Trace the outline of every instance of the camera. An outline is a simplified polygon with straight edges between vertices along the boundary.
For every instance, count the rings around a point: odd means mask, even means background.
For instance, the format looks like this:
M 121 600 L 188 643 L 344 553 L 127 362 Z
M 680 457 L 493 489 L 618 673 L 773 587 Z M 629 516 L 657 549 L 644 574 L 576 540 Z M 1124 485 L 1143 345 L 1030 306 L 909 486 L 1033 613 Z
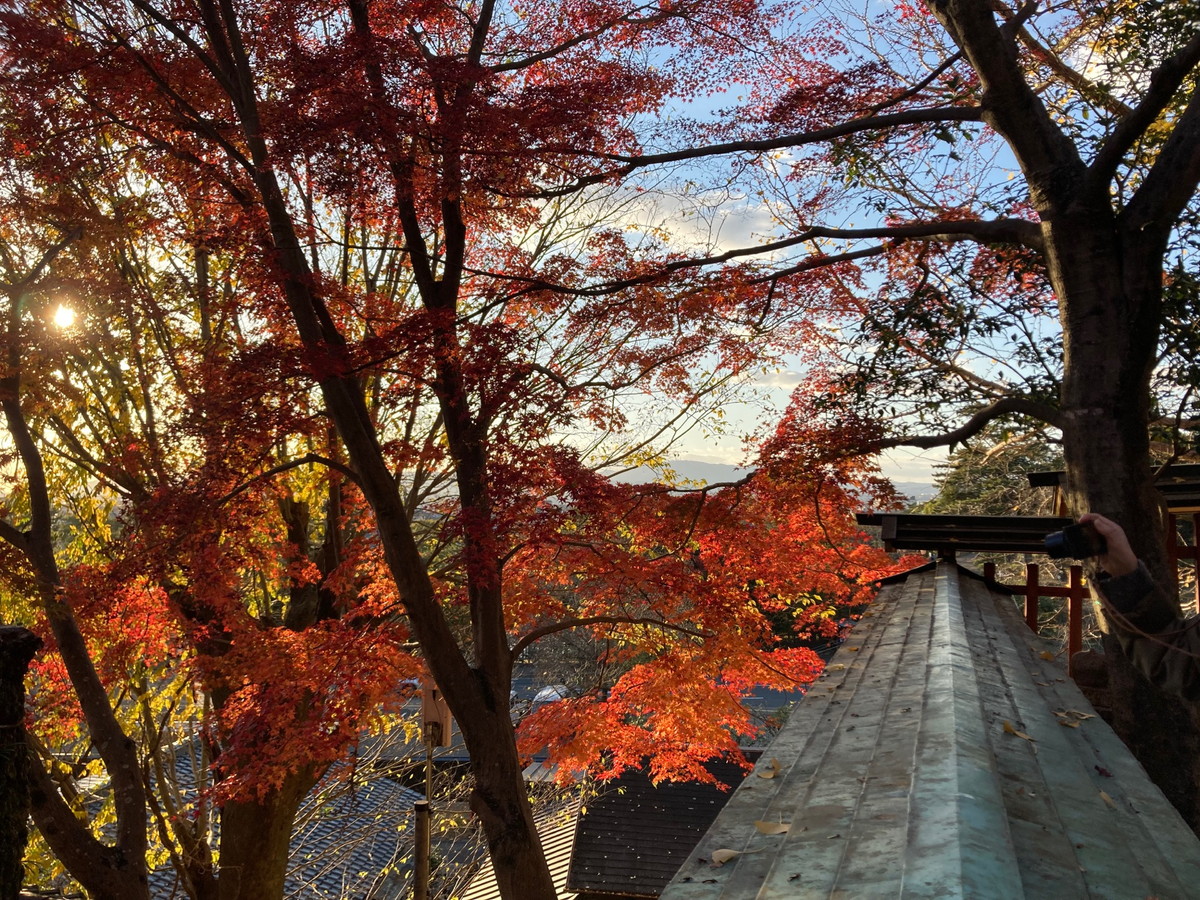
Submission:
M 1045 553 L 1052 559 L 1061 559 L 1065 558 L 1084 559 L 1104 554 L 1107 550 L 1106 540 L 1090 525 L 1072 524 L 1057 532 L 1051 533 L 1044 538 Z

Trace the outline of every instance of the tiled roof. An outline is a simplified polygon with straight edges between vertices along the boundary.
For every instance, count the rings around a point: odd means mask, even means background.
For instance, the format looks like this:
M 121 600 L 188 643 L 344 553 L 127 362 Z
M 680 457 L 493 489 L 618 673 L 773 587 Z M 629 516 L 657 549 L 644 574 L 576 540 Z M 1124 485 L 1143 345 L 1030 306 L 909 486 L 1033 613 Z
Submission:
M 763 900 L 767 898 L 970 898 L 976 900 L 1200 897 L 1200 842 L 1053 658 L 1057 648 L 1028 631 L 1009 596 L 994 591 L 981 579 L 946 561 L 883 588 L 872 610 L 852 634 L 758 764 L 758 774 L 776 758 L 781 766 L 773 778 L 747 777 L 663 894 L 664 900 Z M 788 824 L 786 834 L 763 834 L 755 822 Z M 721 850 L 739 853 L 721 866 L 712 862 Z
M 412 868 L 399 860 L 409 854 L 412 838 L 411 823 L 413 804 L 423 796 L 387 778 L 365 770 L 344 778 L 328 779 L 308 794 L 297 815 L 285 884 L 285 897 L 291 900 L 352 900 L 399 895 Z M 175 748 L 173 777 L 182 795 L 194 797 L 197 781 L 194 769 L 196 741 L 186 741 Z M 174 869 L 167 865 L 150 873 L 151 898 L 183 897 Z M 214 825 L 214 844 L 219 841 L 219 823 Z
M 711 760 L 706 766 L 726 787 L 690 782 L 652 784 L 645 772 L 629 772 L 605 784 L 598 796 L 588 801 L 577 827 L 567 883 L 569 889 L 639 897 L 657 897 L 731 796 L 731 791 L 746 775 L 740 764 Z
M 542 845 L 559 900 L 576 900 L 576 893 L 565 886 L 578 808 L 578 802 L 571 802 L 562 806 L 547 806 L 536 812 L 535 820 Z M 454 895 L 454 900 L 498 900 L 499 893 L 491 863 L 485 859 L 477 873 L 464 890 Z
M 384 777 L 373 777 L 366 780 L 336 782 L 309 795 L 297 818 L 298 826 L 292 836 L 289 866 L 285 887 L 285 897 L 295 900 L 358 900 L 399 895 L 410 871 L 410 864 L 400 862 L 411 846 L 413 805 L 422 796 Z

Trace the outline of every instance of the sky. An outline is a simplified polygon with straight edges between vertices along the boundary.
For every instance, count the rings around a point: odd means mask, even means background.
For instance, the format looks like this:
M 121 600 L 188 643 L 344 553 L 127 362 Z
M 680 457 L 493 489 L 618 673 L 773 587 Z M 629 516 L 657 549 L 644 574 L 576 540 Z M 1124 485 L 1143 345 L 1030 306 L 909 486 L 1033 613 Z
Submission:
M 745 403 L 725 406 L 724 435 L 716 436 L 696 429 L 681 438 L 671 454 L 676 458 L 723 465 L 737 465 L 744 462 L 744 436 L 756 431 L 764 421 L 776 422 L 786 409 L 793 390 L 803 380 L 799 359 L 772 372 L 754 376 L 748 384 L 751 394 Z M 644 228 L 656 228 L 669 221 L 673 240 L 679 246 L 703 246 L 712 241 L 718 251 L 751 246 L 776 227 L 766 209 L 755 205 L 751 200 L 722 204 L 710 220 L 681 215 L 679 201 L 666 195 L 660 202 L 645 208 Z M 883 474 L 895 482 L 933 484 L 935 467 L 947 460 L 947 448 L 928 450 L 898 448 L 882 455 L 880 462 Z

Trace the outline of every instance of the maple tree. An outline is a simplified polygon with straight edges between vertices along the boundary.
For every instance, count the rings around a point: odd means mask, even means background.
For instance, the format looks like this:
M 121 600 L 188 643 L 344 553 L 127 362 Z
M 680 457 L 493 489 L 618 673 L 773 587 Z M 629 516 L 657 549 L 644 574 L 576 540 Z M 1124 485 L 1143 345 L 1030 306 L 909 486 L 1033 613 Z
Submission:
M 118 833 L 114 847 L 85 832 L 50 786 L 34 814 L 69 869 L 99 897 L 144 894 L 147 806 L 172 840 L 195 896 L 277 896 L 295 804 L 402 673 L 427 668 L 451 705 L 471 757 L 473 801 L 505 897 L 553 896 L 523 782 L 509 703 L 513 662 L 530 643 L 568 629 L 591 629 L 626 670 L 608 694 L 559 705 L 529 720 L 526 742 L 550 744 L 562 759 L 615 772 L 649 755 L 658 774 L 699 774 L 698 761 L 734 746 L 729 730 L 747 728 L 735 698 L 751 684 L 799 684 L 815 676 L 819 662 L 804 648 L 778 648 L 763 611 L 790 609 L 801 631 L 829 632 L 829 605 L 863 598 L 868 580 L 894 566 L 847 522 L 847 510 L 869 493 L 891 500 L 868 466 L 827 460 L 833 445 L 798 453 L 804 422 L 794 417 L 749 483 L 689 489 L 615 484 L 603 470 L 655 460 L 674 434 L 693 426 L 755 367 L 807 346 L 813 309 L 839 305 L 840 277 L 818 273 L 770 286 L 734 257 L 687 258 L 654 233 L 595 223 L 591 205 L 621 194 L 579 183 L 639 146 L 639 130 L 667 99 L 694 96 L 786 55 L 772 10 L 751 2 L 508 4 L 197 2 L 6 3 L 0 25 L 10 91 L 4 117 L 7 151 L 19 175 L 11 217 L 25 223 L 33 187 L 56 205 L 34 247 L 37 305 L 10 297 L 6 410 L 19 455 L 20 496 L 2 533 L 36 570 L 38 606 L 49 615 L 90 735 L 108 727 Z M 146 796 L 137 748 L 105 686 L 149 646 L 110 636 L 100 606 L 112 600 L 161 614 L 148 640 L 171 678 L 198 678 L 211 702 L 222 827 L 219 879 L 199 830 Z M 65 574 L 58 569 L 39 436 L 79 483 L 97 480 L 120 498 L 122 530 Z M 81 367 L 57 370 L 41 311 L 72 272 L 92 328 L 115 310 L 138 321 L 110 342 L 79 333 Z
M 27 559 L 10 559 L 4 574 L 14 595 L 29 597 L 35 531 L 16 528 L 32 509 L 44 508 L 53 569 L 45 569 L 67 625 L 52 623 L 57 653 L 40 660 L 36 690 L 37 736 L 44 764 L 34 796 L 34 816 L 58 859 L 97 896 L 134 897 L 146 891 L 146 866 L 170 859 L 191 896 L 267 896 L 281 889 L 293 816 L 301 799 L 405 677 L 417 673 L 397 628 L 364 624 L 375 607 L 356 602 L 354 619 L 333 576 L 344 554 L 355 552 L 353 503 L 342 504 L 340 474 L 260 485 L 263 463 L 287 454 L 280 441 L 324 445 L 296 391 L 280 387 L 269 360 L 250 352 L 236 334 L 219 335 L 232 310 L 218 302 L 187 305 L 194 288 L 161 265 L 165 235 L 76 210 L 92 237 L 50 247 L 56 258 L 35 278 L 27 278 L 10 308 L 8 424 L 17 452 L 6 502 L 6 540 Z M 108 846 L 82 821 L 74 773 L 50 751 L 81 753 L 73 765 L 93 777 L 109 770 L 89 763 L 84 733 L 94 740 L 96 711 L 71 700 L 86 677 L 97 681 L 138 788 L 110 776 L 112 810 L 101 810 L 94 823 L 99 829 L 115 814 L 118 838 Z M 174 757 L 193 754 L 214 762 L 212 776 L 197 763 L 195 784 L 175 785 Z M 65 299 L 82 306 L 69 330 L 53 325 L 54 306 Z M 209 835 L 212 804 L 220 805 L 222 879 Z M 105 206 L 95 186 L 80 180 L 67 192 Z M 8 225 L 35 218 L 28 195 L 15 192 L 23 207 Z M 328 510 L 323 528 L 304 522 L 309 504 Z M 29 246 L 6 243 L 6 261 L 37 248 L 28 236 Z M 198 707 L 192 683 L 201 683 L 210 714 Z M 60 640 L 65 627 L 79 632 L 75 645 Z M 34 625 L 40 614 L 22 613 Z
M 754 116 L 720 126 L 706 143 L 613 158 L 610 173 L 729 156 L 774 213 L 778 229 L 760 250 L 775 253 L 774 285 L 823 269 L 840 272 L 848 306 L 857 303 L 858 316 L 841 320 L 845 364 L 814 373 L 797 402 L 831 412 L 841 409 L 890 425 L 890 432 L 863 448 L 903 444 L 928 448 L 961 443 L 1001 416 L 1027 416 L 1061 435 L 1071 512 L 1099 511 L 1123 523 L 1157 579 L 1169 585 L 1152 464 L 1151 436 L 1172 438 L 1178 453 L 1194 413 L 1195 196 L 1200 176 L 1200 100 L 1196 93 L 1200 37 L 1194 12 L 1184 4 L 1143 0 L 1106 4 L 989 3 L 983 0 L 931 0 L 896 4 L 869 21 L 843 3 L 818 4 L 804 61 L 754 84 Z M 1110 638 L 1108 661 L 1116 729 L 1189 821 L 1200 824 L 1197 734 L 1188 711 L 1138 678 Z

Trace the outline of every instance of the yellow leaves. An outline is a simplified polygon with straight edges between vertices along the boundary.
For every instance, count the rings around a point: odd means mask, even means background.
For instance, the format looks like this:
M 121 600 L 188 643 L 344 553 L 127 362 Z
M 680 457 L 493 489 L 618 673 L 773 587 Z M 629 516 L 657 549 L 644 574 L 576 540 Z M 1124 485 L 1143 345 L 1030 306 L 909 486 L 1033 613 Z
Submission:
M 1099 792 L 1101 798 L 1107 806 L 1115 810 L 1118 806 L 1111 796 L 1104 791 Z
M 739 851 L 727 849 L 718 849 L 711 854 L 711 861 L 713 866 L 720 866 L 733 859 L 741 855 Z
M 1054 653 L 1047 651 L 1043 651 L 1038 655 L 1042 660 L 1052 661 L 1056 658 Z
M 790 824 L 786 823 L 780 823 L 761 821 L 755 821 L 755 826 L 758 831 L 765 835 L 777 835 L 787 833 L 790 829 Z
M 1094 717 L 1094 714 L 1086 713 L 1076 710 L 1055 710 L 1054 715 L 1059 719 L 1059 724 L 1065 727 L 1078 728 L 1081 722 Z
M 782 768 L 778 758 L 772 758 L 770 765 L 764 769 L 757 772 L 758 777 L 767 779 L 771 779 L 777 776 Z
M 1036 744 L 1036 740 L 1026 733 L 1016 729 L 1010 721 L 1004 719 L 1003 726 L 1003 730 L 1005 734 L 1009 734 L 1030 742 L 1032 748 L 1035 754 L 1037 751 Z

